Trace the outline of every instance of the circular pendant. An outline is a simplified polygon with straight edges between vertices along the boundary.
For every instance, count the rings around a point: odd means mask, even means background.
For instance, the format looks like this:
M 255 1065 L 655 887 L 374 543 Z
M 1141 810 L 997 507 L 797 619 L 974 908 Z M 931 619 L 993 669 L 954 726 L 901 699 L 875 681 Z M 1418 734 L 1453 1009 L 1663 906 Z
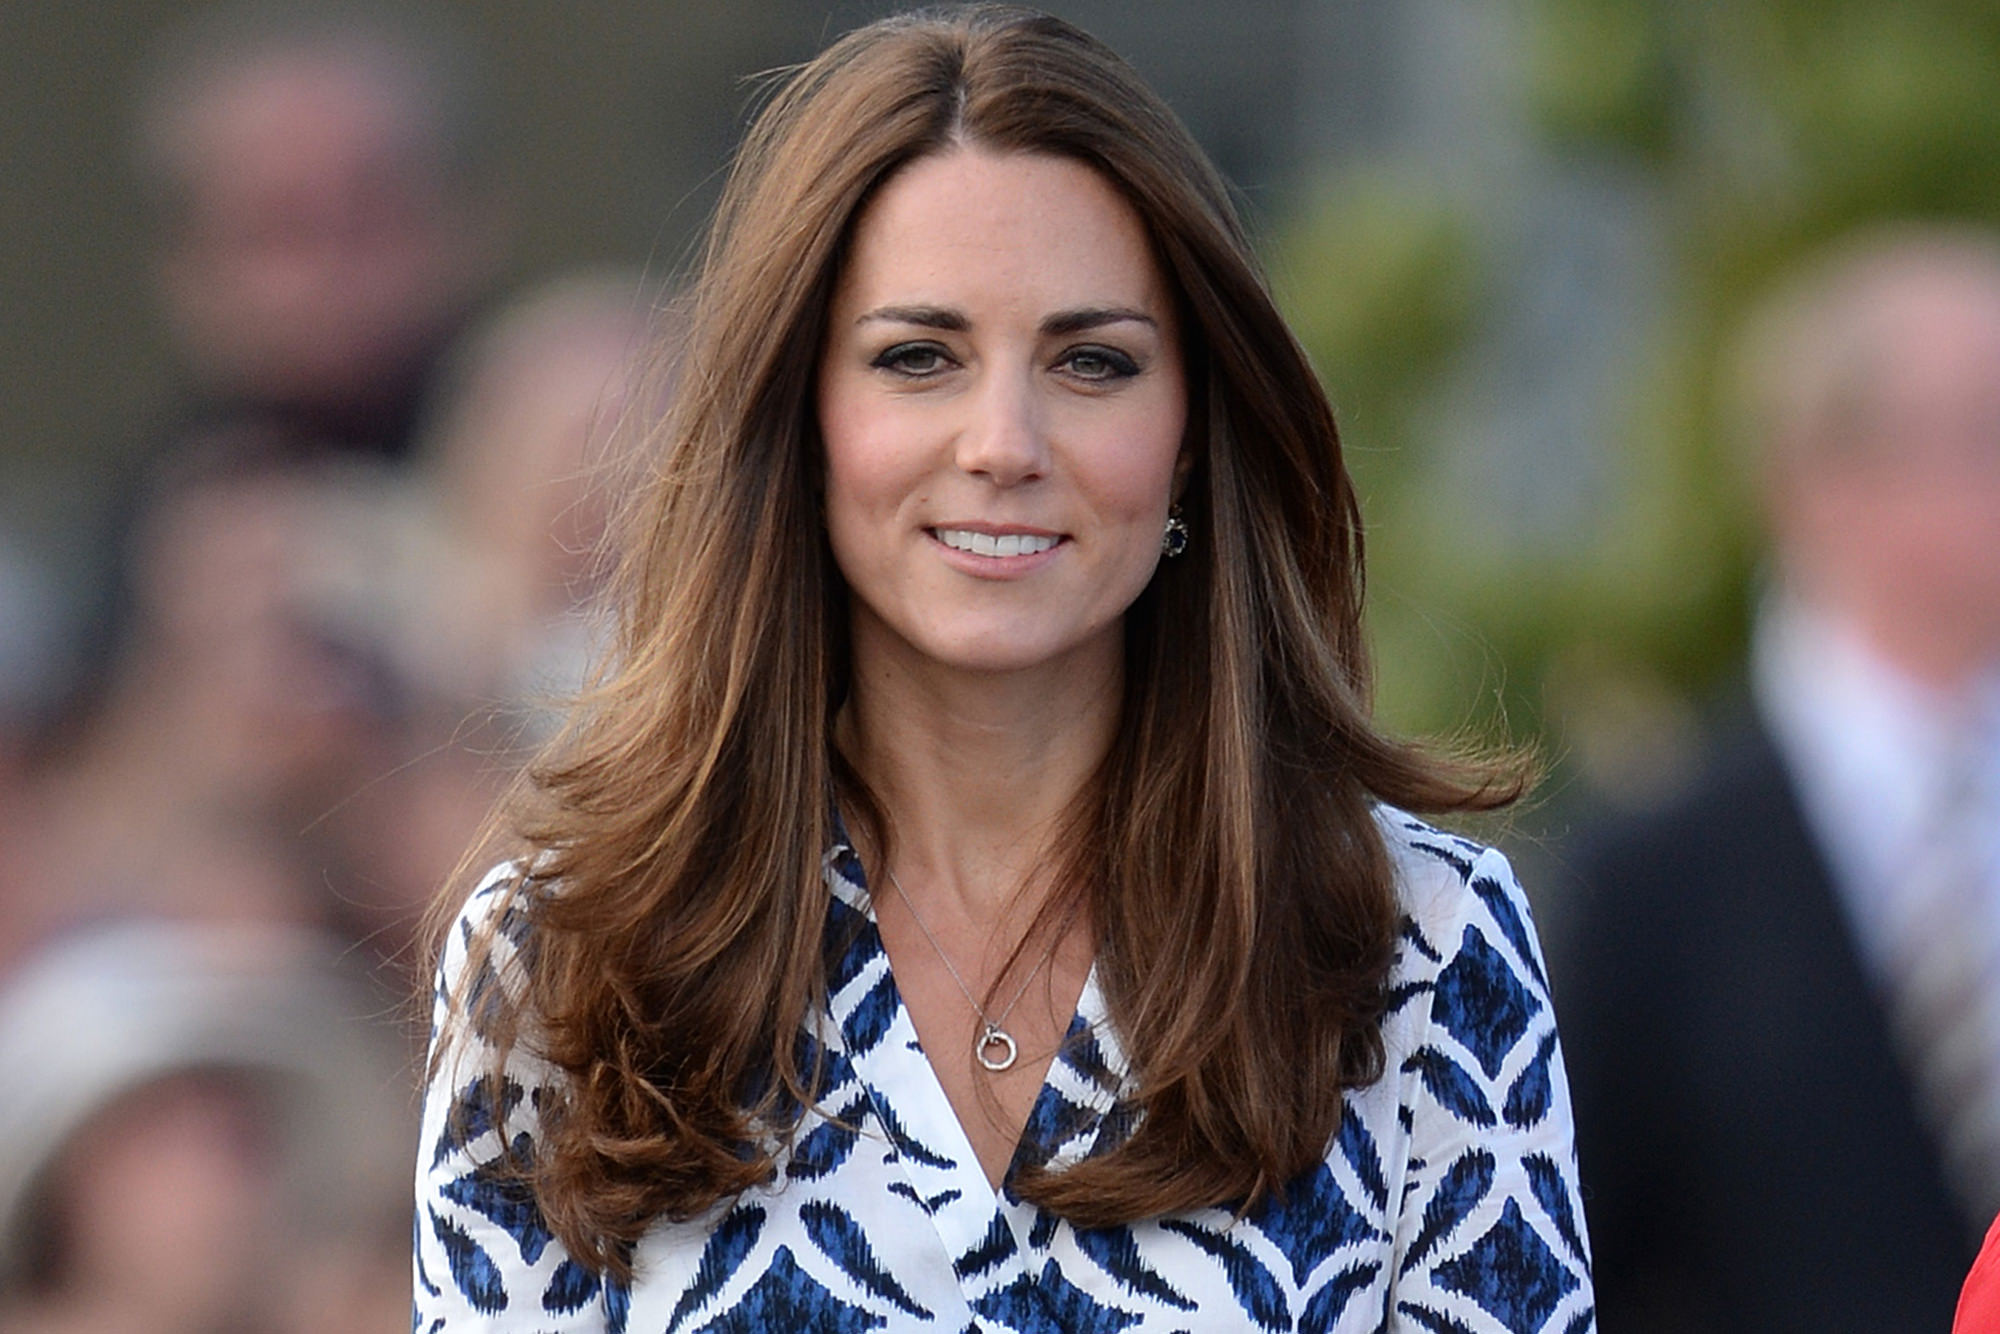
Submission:
M 1006 1031 L 991 1023 L 987 1023 L 982 1034 L 975 1043 L 975 1055 L 980 1064 L 990 1072 L 1002 1072 L 1011 1068 L 1017 1057 L 1017 1047 L 1015 1041 Z M 996 1047 L 1002 1052 L 996 1057 L 990 1054 Z

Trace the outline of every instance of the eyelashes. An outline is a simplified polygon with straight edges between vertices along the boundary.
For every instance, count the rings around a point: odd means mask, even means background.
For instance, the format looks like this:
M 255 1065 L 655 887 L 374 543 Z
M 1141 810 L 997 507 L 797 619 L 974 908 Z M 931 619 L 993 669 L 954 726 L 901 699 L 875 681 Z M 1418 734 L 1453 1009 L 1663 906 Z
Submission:
M 1085 344 L 1063 349 L 1051 366 L 1078 380 L 1091 384 L 1108 384 L 1137 376 L 1144 368 L 1136 358 L 1118 349 L 1100 344 Z M 912 380 L 928 379 L 942 374 L 959 364 L 945 345 L 929 340 L 912 340 L 894 344 L 881 351 L 868 363 L 872 369 L 888 371 Z
M 893 345 L 885 349 L 870 361 L 870 368 L 893 371 L 913 379 L 927 378 L 940 373 L 953 363 L 949 353 L 941 344 L 928 341 L 910 341 Z
M 1135 359 L 1116 349 L 1099 345 L 1088 345 L 1067 350 L 1060 360 L 1074 374 L 1083 379 L 1096 382 L 1105 382 L 1133 377 L 1140 373 L 1141 367 Z

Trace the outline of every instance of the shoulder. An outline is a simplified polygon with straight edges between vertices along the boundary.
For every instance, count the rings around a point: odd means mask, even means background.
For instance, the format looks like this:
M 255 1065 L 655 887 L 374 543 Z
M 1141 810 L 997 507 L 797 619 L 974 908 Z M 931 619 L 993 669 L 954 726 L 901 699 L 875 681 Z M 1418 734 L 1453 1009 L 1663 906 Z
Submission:
M 536 1156 L 540 1118 L 561 1083 L 553 1068 L 524 1043 L 521 989 L 532 950 L 531 898 L 545 888 L 517 861 L 490 870 L 469 893 L 440 944 L 430 1072 L 424 1098 L 416 1173 L 417 1220 L 414 1263 L 416 1328 L 531 1328 L 549 1331 L 602 1330 L 608 1302 L 621 1301 L 594 1275 L 572 1261 L 546 1221 L 528 1184 Z M 503 1014 L 511 1027 L 495 1027 Z
M 450 928 L 437 947 L 440 970 L 462 968 L 482 940 L 496 936 L 514 953 L 525 946 L 528 932 L 527 895 L 539 885 L 525 861 L 511 858 L 492 867 L 477 881 L 458 908 Z
M 1431 1105 L 1474 1128 L 1494 1129 L 1501 1121 L 1527 1128 L 1553 1110 L 1551 1075 L 1556 1055 L 1555 1016 L 1544 957 L 1528 903 L 1506 859 L 1498 851 L 1429 826 L 1397 811 L 1379 816 L 1397 869 L 1397 888 L 1403 912 L 1399 939 L 1387 983 L 1386 1056 L 1417 1106 Z
M 1467 957 L 1498 980 L 1504 977 L 1542 997 L 1547 991 L 1546 966 L 1528 902 L 1507 859 L 1498 850 L 1434 827 L 1402 811 L 1382 806 L 1375 815 L 1394 873 L 1396 894 L 1403 918 L 1401 948 L 1392 985 L 1433 981 Z
M 434 1064 L 459 1059 L 494 1046 L 495 1025 L 503 1013 L 515 1018 L 532 955 L 531 898 L 544 890 L 523 861 L 511 860 L 492 867 L 473 887 L 437 943 L 431 1038 Z
M 1501 853 L 1390 809 L 1377 816 L 1395 871 L 1404 922 L 1389 982 L 1385 1035 L 1389 1074 L 1374 1097 L 1382 1140 L 1401 1144 L 1400 1206 L 1395 1227 L 1397 1309 L 1428 1329 L 1490 1329 L 1497 1314 L 1508 1328 L 1586 1329 L 1591 1325 L 1590 1259 L 1576 1174 L 1567 1083 L 1541 954 L 1528 903 Z

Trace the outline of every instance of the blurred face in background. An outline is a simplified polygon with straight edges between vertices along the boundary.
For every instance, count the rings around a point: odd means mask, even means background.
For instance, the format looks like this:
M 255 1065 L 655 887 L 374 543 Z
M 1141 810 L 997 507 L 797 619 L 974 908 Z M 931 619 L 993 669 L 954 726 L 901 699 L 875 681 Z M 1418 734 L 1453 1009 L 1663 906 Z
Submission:
M 78 1132 L 49 1171 L 40 1200 L 41 1217 L 52 1232 L 44 1280 L 65 1305 L 81 1313 L 101 1313 L 105 1327 L 185 1331 L 235 1329 L 257 1314 L 266 1262 L 263 1244 L 274 1218 L 274 1171 L 260 1103 L 248 1085 L 218 1076 L 189 1075 L 166 1078 L 124 1095 Z M 121 1315 L 144 1321 L 114 1326 L 111 1317 Z
M 384 392 L 453 320 L 489 261 L 459 183 L 448 175 L 428 113 L 404 76 L 352 52 L 276 52 L 215 74 L 166 111 L 151 132 L 153 152 L 174 206 L 160 277 L 171 330 L 190 369 L 212 391 L 304 406 L 338 405 Z
M 630 392 L 639 386 L 637 358 L 649 334 L 637 280 L 605 276 L 560 282 L 505 315 L 474 342 L 471 366 L 435 441 L 440 486 L 449 521 L 479 552 L 482 575 L 521 581 L 538 609 L 567 604 L 585 592 L 609 497 L 592 481 L 606 461 Z
M 1883 282 L 1866 305 L 1866 327 L 1852 345 L 1837 391 L 1773 450 L 1771 492 L 1774 524 L 1787 577 L 1806 597 L 1852 620 L 1892 662 L 1940 687 L 1954 687 L 1969 673 L 2000 665 L 2000 273 L 1980 281 L 1964 273 L 1916 267 Z
M 341 566 L 362 560 L 375 533 L 344 523 L 344 496 L 330 481 L 278 472 L 204 482 L 159 505 L 142 535 L 138 597 L 153 730 L 183 748 L 179 766 L 189 787 L 206 783 L 223 802 L 325 801 L 324 788 L 381 764 L 381 722 L 392 701 L 385 696 L 385 666 L 361 627 L 341 624 L 339 600 L 318 587 L 334 580 Z M 367 503 L 366 491 L 352 498 L 351 508 Z

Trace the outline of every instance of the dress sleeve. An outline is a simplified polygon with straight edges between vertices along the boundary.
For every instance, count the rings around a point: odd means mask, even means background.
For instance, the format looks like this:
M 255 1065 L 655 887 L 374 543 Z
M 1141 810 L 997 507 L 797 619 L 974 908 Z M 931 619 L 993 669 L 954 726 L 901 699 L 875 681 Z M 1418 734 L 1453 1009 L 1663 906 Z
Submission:
M 613 1334 L 623 1328 L 623 1294 L 574 1261 L 550 1231 L 517 1168 L 533 1160 L 535 1112 L 552 1084 L 550 1069 L 525 1052 L 511 1052 L 504 1072 L 496 1072 L 480 1019 L 483 1000 L 507 983 L 525 939 L 526 921 L 508 893 L 519 874 L 506 865 L 489 874 L 469 898 L 441 953 L 434 1003 L 430 1063 L 416 1164 L 413 1334 L 460 1334 L 467 1331 L 533 1331 L 537 1334 Z M 467 978 L 469 946 L 489 926 L 493 933 L 492 947 L 474 976 Z
M 1460 865 L 1464 890 L 1454 895 L 1458 911 L 1406 923 L 1404 947 L 1422 960 L 1409 985 L 1430 1003 L 1412 1046 L 1397 1052 L 1409 1157 L 1394 1242 L 1395 1268 L 1387 1329 L 1482 1334 L 1583 1334 L 1596 1328 L 1589 1255 L 1579 1194 L 1569 1095 L 1542 956 L 1525 898 L 1503 856 L 1484 849 Z

